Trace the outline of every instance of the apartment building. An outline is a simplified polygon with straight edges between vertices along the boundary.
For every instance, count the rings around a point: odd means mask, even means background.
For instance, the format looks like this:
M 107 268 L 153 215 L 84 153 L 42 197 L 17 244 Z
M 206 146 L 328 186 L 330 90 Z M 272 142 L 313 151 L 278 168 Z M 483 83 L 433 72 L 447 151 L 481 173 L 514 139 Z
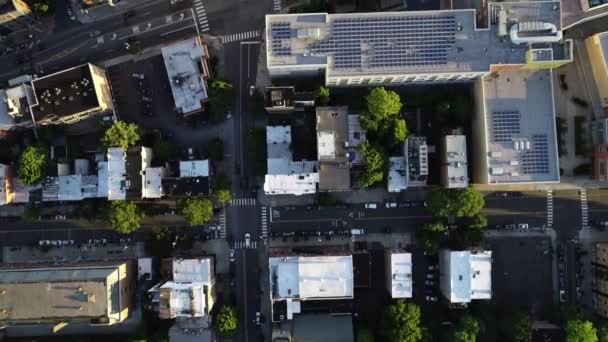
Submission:
M 441 182 L 444 187 L 451 188 L 467 188 L 469 179 L 468 176 L 468 165 L 466 141 L 466 137 L 463 135 L 447 135 L 442 138 L 441 161 Z
M 386 286 L 391 298 L 412 298 L 413 294 L 412 260 L 412 255 L 413 254 L 399 251 L 388 250 L 385 252 L 386 272 Z
M 171 88 L 177 112 L 185 117 L 202 112 L 204 108 L 202 104 L 208 100 L 208 89 L 207 78 L 211 75 L 206 61 L 209 55 L 206 47 L 199 36 L 176 42 L 166 46 L 161 49 Z
M 0 130 L 8 130 L 20 127 L 31 127 L 34 125 L 31 113 L 31 106 L 36 102 L 31 84 L 23 83 L 21 84 L 0 90 Z
M 492 283 L 491 279 L 492 251 L 461 251 L 441 250 L 439 254 L 440 290 L 444 297 L 452 304 L 465 305 L 473 300 L 488 300 L 492 298 Z
M 0 205 L 4 205 L 13 202 L 14 196 L 15 196 L 13 188 L 13 183 L 14 179 L 13 168 L 8 165 L 0 164 Z
M 32 14 L 32 9 L 29 3 L 24 0 L 0 0 L 0 35 L 6 36 L 19 31 L 31 29 L 33 25 L 37 23 L 37 21 Z
M 389 192 L 398 192 L 403 191 L 410 187 L 417 187 L 426 186 L 429 173 L 428 160 L 428 146 L 425 137 L 413 136 L 408 136 L 404 142 L 403 147 L 403 155 L 399 156 L 389 157 L 389 168 L 387 185 Z
M 351 301 L 354 294 L 353 259 L 351 255 L 325 255 L 323 256 L 284 256 L 270 257 L 269 261 L 272 308 L 272 322 L 294 319 L 294 314 L 304 314 L 315 311 L 315 304 L 334 304 L 336 308 L 340 308 L 340 301 Z

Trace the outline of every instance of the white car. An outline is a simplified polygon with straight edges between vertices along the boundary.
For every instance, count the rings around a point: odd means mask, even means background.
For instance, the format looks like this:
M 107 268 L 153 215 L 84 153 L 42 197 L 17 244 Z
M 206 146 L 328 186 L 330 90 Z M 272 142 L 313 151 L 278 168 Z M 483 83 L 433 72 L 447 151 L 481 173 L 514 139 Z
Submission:
M 517 225 L 518 229 L 525 230 L 527 230 L 529 227 L 530 226 L 526 223 L 521 223 Z
M 427 279 L 435 279 L 436 277 L 436 275 L 432 273 L 428 273 L 426 276 Z
M 365 203 L 365 208 L 368 209 L 375 209 L 377 208 L 377 204 L 375 203 Z
M 249 248 L 251 244 L 251 240 L 250 233 L 246 233 L 244 237 L 245 237 L 245 245 L 248 249 Z
M 386 208 L 395 208 L 397 207 L 397 203 L 395 202 L 388 202 L 385 204 Z
M 251 85 L 249 89 L 249 95 L 252 96 L 254 95 L 256 89 L 254 85 Z
M 260 312 L 256 312 L 256 325 L 260 325 L 261 323 L 261 314 Z
M 235 251 L 234 249 L 230 249 L 229 254 L 230 261 L 233 262 L 235 261 Z
M 426 296 L 426 301 L 429 302 L 437 302 L 437 297 L 431 296 Z

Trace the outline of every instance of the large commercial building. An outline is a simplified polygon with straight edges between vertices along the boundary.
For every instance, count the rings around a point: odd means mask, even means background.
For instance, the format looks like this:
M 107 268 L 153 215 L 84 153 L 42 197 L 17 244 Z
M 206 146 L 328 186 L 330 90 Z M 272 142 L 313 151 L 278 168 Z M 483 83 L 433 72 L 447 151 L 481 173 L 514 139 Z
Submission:
M 132 305 L 133 293 L 135 287 L 132 277 L 132 262 L 116 261 L 93 264 L 83 263 L 71 265 L 33 265 L 14 267 L 0 270 L 0 325 L 8 326 L 23 324 L 53 324 L 56 328 L 50 329 L 49 334 L 67 324 L 74 323 L 88 323 L 92 325 L 115 324 L 123 321 L 129 316 Z
M 37 22 L 32 14 L 32 10 L 28 1 L 22 0 L 0 0 L 0 36 L 6 36 L 18 31 L 30 29 Z
M 492 255 L 492 251 L 459 251 L 441 250 L 439 256 L 440 288 L 441 292 L 450 303 L 457 304 L 464 304 L 468 303 L 472 300 L 492 298 L 491 273 Z
M 329 14 L 322 13 L 306 14 L 266 15 L 267 66 L 271 76 L 318 74 L 320 70 L 325 72 L 326 84 L 330 86 L 347 86 L 364 85 L 467 81 L 482 77 L 493 71 L 554 67 L 571 60 L 571 42 L 562 43 L 561 20 L 561 5 L 559 1 L 533 1 L 489 3 L 486 12 L 471 9 L 459 10 Z M 485 16 L 485 21 L 475 18 Z
M 31 113 L 34 123 L 40 125 L 65 123 L 70 124 L 85 119 L 94 115 L 106 114 L 114 111 L 112 96 L 106 71 L 90 63 L 85 64 L 35 79 L 31 82 L 35 98 L 34 103 L 31 107 Z
M 595 86 L 597 90 L 604 113 L 608 114 L 608 32 L 602 32 L 593 35 L 585 39 L 585 44 L 589 58 L 589 62 L 593 72 L 592 76 L 595 81 Z
M 271 298 L 273 306 L 273 321 L 289 320 L 293 319 L 293 314 L 304 313 L 303 307 L 309 301 L 351 300 L 354 294 L 353 259 L 349 254 L 345 256 L 285 256 L 269 258 L 271 293 Z
M 202 42 L 200 37 L 197 36 L 166 46 L 162 48 L 162 53 L 177 111 L 184 116 L 189 116 L 203 111 L 203 103 L 208 100 L 207 85 L 207 78 L 210 76 L 207 64 L 208 53 L 206 47 Z

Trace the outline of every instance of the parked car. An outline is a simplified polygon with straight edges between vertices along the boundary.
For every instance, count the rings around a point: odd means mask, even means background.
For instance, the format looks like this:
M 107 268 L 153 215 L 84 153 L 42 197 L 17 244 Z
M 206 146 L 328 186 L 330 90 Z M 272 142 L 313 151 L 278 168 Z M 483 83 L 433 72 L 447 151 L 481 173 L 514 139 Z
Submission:
M 365 229 L 351 229 L 351 235 L 363 235 L 365 233 L 364 230 Z
M 234 262 L 235 260 L 235 250 L 231 248 L 229 252 L 229 254 L 230 262 Z
M 429 302 L 437 302 L 437 297 L 433 296 L 426 296 L 426 301 Z
M 260 312 L 256 312 L 256 325 L 260 325 L 261 323 L 261 314 Z
M 433 273 L 427 273 L 426 278 L 429 279 L 435 279 L 436 277 L 437 276 Z
M 436 283 L 432 280 L 425 280 L 425 285 L 430 286 L 435 286 Z
M 529 225 L 526 223 L 521 223 L 517 225 L 518 229 L 522 230 L 526 230 L 529 229 Z
M 397 207 L 397 203 L 395 202 L 387 202 L 386 204 L 385 202 L 385 207 L 388 208 L 395 208 Z
M 132 77 L 137 79 L 142 80 L 145 78 L 144 74 L 137 73 L 133 73 L 132 76 Z
M 438 270 L 438 266 L 436 265 L 429 265 L 428 268 L 429 271 L 434 271 Z
M 255 92 L 256 89 L 254 85 L 251 85 L 249 89 L 249 96 L 253 96 Z
M 250 233 L 245 233 L 245 245 L 247 248 L 250 247 L 251 243 L 251 238 Z
M 560 301 L 561 303 L 565 303 L 566 301 L 566 295 L 564 290 L 560 290 L 560 295 L 559 293 Z
M 75 20 L 76 18 L 71 8 L 69 6 L 66 11 L 68 16 L 70 19 L 71 20 Z
M 377 204 L 375 203 L 365 203 L 365 208 L 368 209 L 377 209 Z
M 399 209 L 400 208 L 410 207 L 411 206 L 410 202 L 399 202 L 398 205 Z
M 505 229 L 510 230 L 514 230 L 516 227 L 516 225 L 514 224 L 509 224 L 505 226 Z

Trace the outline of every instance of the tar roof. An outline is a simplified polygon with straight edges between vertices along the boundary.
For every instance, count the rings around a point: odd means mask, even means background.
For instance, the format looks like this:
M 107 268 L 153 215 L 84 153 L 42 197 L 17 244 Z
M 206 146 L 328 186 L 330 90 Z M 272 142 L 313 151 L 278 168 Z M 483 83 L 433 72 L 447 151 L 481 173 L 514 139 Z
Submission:
M 90 64 L 86 64 L 75 67 L 33 80 L 32 83 L 34 91 L 38 104 L 32 106 L 32 112 L 36 121 L 40 121 L 51 116 L 63 117 L 98 108 L 100 104 L 96 93 Z
M 209 194 L 209 177 L 189 177 L 187 178 L 165 178 L 161 179 L 161 183 L 163 188 L 163 193 L 168 196 L 203 196 Z
M 553 96 L 552 90 L 551 70 L 540 70 L 538 71 L 524 71 L 502 72 L 494 76 L 486 77 L 483 81 L 486 112 L 485 116 L 487 128 L 486 136 L 488 153 L 488 172 L 491 183 L 559 182 L 559 168 L 556 142 L 555 119 Z
M 0 282 L 3 292 L 0 296 L 0 302 L 2 307 L 8 310 L 0 316 L 0 320 L 30 320 L 50 318 L 105 317 L 108 313 L 108 296 L 110 292 L 109 285 L 105 280 L 109 277 L 115 277 L 114 281 L 118 281 L 118 273 L 114 273 L 117 269 L 116 265 L 104 267 L 96 267 L 36 268 L 24 270 L 13 269 L 9 270 L 0 270 Z
M 476 29 L 476 11 L 472 9 L 464 10 L 386 12 L 371 13 L 266 15 L 266 33 L 268 66 L 279 68 L 294 65 L 326 67 L 329 76 L 363 75 L 420 74 L 454 72 L 488 72 L 491 64 L 525 64 L 526 44 L 514 45 L 509 38 L 509 30 L 516 22 L 541 22 L 551 24 L 558 32 L 561 28 L 560 2 L 511 2 L 491 3 L 488 7 L 492 24 L 489 29 Z M 498 34 L 498 14 L 501 8 L 505 10 L 509 25 L 502 38 Z M 562 34 L 557 33 L 551 40 L 560 40 Z

